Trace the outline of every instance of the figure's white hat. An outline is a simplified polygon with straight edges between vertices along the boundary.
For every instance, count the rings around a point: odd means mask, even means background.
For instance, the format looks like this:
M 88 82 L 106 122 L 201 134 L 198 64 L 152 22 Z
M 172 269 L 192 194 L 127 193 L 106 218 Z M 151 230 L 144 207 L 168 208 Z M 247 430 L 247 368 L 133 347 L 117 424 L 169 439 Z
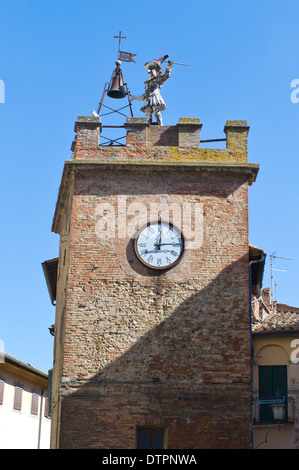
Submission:
M 154 60 L 154 61 L 147 62 L 144 66 L 145 67 L 147 71 L 152 68 L 154 68 L 158 71 L 156 72 L 162 72 L 163 70 L 161 64 L 158 60 Z

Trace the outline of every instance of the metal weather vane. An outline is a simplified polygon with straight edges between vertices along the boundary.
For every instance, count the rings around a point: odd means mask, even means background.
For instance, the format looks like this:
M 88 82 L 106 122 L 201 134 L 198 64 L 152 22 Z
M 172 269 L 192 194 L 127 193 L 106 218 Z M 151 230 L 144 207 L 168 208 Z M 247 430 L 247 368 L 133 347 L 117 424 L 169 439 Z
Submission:
M 97 114 L 101 117 L 115 113 L 127 117 L 122 111 L 129 106 L 132 118 L 133 117 L 132 100 L 141 100 L 143 103 L 140 109 L 145 114 L 147 121 L 151 124 L 163 125 L 161 112 L 166 109 L 166 105 L 161 95 L 161 88 L 163 84 L 170 76 L 173 64 L 187 66 L 188 64 L 181 63 L 168 60 L 164 74 L 162 64 L 170 57 L 168 53 L 152 61 L 145 63 L 144 66 L 150 76 L 144 83 L 144 93 L 138 96 L 130 94 L 127 84 L 124 81 L 123 73 L 121 67 L 121 61 L 130 62 L 136 62 L 133 58 L 137 55 L 130 52 L 121 51 L 121 40 L 126 38 L 119 30 L 119 35 L 113 37 L 118 40 L 118 58 L 115 63 L 116 67 L 113 71 L 110 82 L 106 82 L 100 103 L 97 110 Z M 120 99 L 127 97 L 128 104 L 117 109 L 110 107 L 103 103 L 106 94 L 109 98 Z M 125 138 L 111 139 L 101 136 L 107 140 L 109 145 L 119 144 L 119 140 Z M 100 115 L 102 106 L 110 111 Z M 123 126 L 102 125 L 103 128 L 107 127 L 114 128 Z M 153 122 L 153 115 L 155 116 L 157 122 Z
M 132 59 L 137 55 L 129 52 L 122 51 L 120 50 L 121 44 L 121 40 L 127 38 L 122 36 L 120 31 L 118 36 L 113 37 L 119 39 L 118 52 L 118 58 L 115 63 L 116 67 L 113 71 L 110 81 L 105 83 L 105 85 L 101 100 L 98 107 L 97 112 L 101 117 L 116 113 L 125 117 L 128 117 L 121 111 L 130 106 L 130 113 L 133 118 L 133 112 L 131 100 L 127 84 L 124 81 L 123 73 L 121 67 L 121 60 L 128 62 L 136 62 Z M 116 99 L 121 99 L 127 97 L 128 101 L 128 104 L 124 106 L 117 109 L 110 107 L 103 103 L 106 95 L 111 98 Z M 119 144 L 118 140 L 125 138 L 125 137 L 114 139 L 107 138 L 103 136 L 100 136 L 108 141 L 107 145 Z M 102 128 L 119 128 L 124 126 L 103 125 Z M 111 110 L 106 113 L 100 115 L 100 113 L 102 106 L 109 110 Z
M 137 55 L 127 52 L 121 51 L 120 49 L 121 43 L 121 39 L 126 39 L 126 37 L 122 37 L 121 34 L 121 30 L 119 33 L 119 36 L 114 36 L 114 38 L 118 38 L 119 39 L 118 56 L 118 60 L 120 60 L 128 62 L 135 62 L 132 57 L 134 57 Z

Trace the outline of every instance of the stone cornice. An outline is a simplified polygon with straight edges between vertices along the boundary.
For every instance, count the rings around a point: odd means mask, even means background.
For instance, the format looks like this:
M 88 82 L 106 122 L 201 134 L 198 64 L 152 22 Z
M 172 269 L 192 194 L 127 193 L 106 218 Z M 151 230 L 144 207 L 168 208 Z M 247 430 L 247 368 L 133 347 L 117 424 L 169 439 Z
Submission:
M 60 233 L 60 223 L 62 216 L 62 212 L 67 200 L 67 196 L 73 187 L 73 180 L 74 174 L 78 172 L 99 171 L 138 171 L 142 170 L 158 172 L 163 171 L 171 172 L 175 171 L 184 172 L 204 172 L 233 173 L 246 175 L 249 186 L 255 181 L 259 170 L 259 165 L 250 163 L 222 162 L 193 162 L 156 161 L 124 161 L 119 161 L 87 160 L 80 159 L 80 160 L 71 159 L 66 161 L 64 167 L 52 228 L 52 232 Z

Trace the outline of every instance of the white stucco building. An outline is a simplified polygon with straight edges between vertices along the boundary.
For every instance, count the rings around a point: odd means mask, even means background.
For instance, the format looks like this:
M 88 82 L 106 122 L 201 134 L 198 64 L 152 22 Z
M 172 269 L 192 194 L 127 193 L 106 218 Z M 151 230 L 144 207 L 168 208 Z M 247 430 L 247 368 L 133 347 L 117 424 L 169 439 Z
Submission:
M 39 370 L 26 363 L 6 354 L 1 353 L 0 370 L 0 449 L 46 449 L 50 448 L 50 430 L 51 422 L 48 412 L 48 374 Z

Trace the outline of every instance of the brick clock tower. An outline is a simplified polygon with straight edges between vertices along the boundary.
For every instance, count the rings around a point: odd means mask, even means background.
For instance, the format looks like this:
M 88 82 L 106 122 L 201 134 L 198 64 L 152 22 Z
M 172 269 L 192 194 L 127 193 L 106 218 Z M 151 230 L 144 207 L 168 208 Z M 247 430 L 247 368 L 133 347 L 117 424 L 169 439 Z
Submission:
M 75 124 L 76 137 L 72 146 L 72 157 L 65 162 L 52 229 L 60 238 L 56 291 L 56 309 L 52 398 L 52 448 L 83 448 L 116 449 L 153 448 L 159 449 L 251 448 L 251 366 L 248 219 L 248 185 L 255 181 L 259 166 L 247 162 L 247 137 L 249 128 L 246 121 L 227 121 L 224 130 L 226 137 L 226 149 L 200 148 L 200 119 L 183 118 L 174 126 L 151 125 L 143 118 L 126 118 L 126 144 L 121 146 L 100 146 L 101 123 L 99 116 L 79 116 Z

